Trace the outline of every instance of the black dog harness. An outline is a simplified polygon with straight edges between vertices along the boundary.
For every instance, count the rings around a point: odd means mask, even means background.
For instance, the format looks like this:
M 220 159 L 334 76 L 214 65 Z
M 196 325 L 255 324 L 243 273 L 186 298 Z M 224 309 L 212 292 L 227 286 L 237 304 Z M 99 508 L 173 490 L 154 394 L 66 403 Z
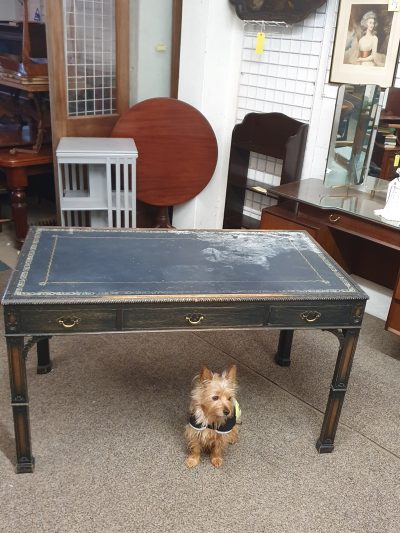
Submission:
M 191 415 L 189 419 L 189 425 L 194 429 L 198 431 L 202 431 L 206 429 L 210 429 L 220 434 L 227 434 L 231 432 L 237 422 L 237 416 L 240 416 L 240 408 L 238 402 L 235 402 L 235 407 L 233 416 L 230 418 L 228 418 L 225 424 L 216 428 L 212 425 L 208 425 L 206 426 L 201 424 L 197 422 L 195 416 Z

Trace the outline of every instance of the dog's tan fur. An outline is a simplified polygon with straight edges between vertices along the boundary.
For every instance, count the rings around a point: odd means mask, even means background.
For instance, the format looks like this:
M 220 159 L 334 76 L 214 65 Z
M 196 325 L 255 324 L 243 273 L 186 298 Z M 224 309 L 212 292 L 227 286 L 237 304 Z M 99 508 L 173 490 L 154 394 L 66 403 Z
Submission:
M 208 368 L 203 367 L 199 375 L 194 378 L 194 387 L 191 394 L 190 414 L 195 416 L 197 423 L 206 426 L 211 425 L 217 428 L 225 424 L 226 420 L 234 415 L 237 386 L 236 376 L 237 368 L 233 365 L 221 374 L 211 372 Z M 201 431 L 197 431 L 187 424 L 185 434 L 188 450 L 188 455 L 186 459 L 186 465 L 191 469 L 199 464 L 201 452 L 204 451 L 210 454 L 211 463 L 217 468 L 223 465 L 222 453 L 226 445 L 236 443 L 238 438 L 238 428 L 237 423 L 230 433 L 224 434 L 218 433 L 212 429 L 205 429 Z

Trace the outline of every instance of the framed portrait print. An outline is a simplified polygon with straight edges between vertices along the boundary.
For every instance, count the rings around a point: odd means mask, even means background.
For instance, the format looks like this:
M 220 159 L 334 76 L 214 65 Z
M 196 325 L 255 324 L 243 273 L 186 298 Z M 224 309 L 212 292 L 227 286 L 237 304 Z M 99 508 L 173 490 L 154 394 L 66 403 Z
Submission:
M 339 8 L 330 76 L 329 81 L 333 83 L 360 84 L 374 84 L 383 87 L 392 86 L 398 60 L 400 33 L 400 11 L 388 11 L 388 0 L 341 0 Z

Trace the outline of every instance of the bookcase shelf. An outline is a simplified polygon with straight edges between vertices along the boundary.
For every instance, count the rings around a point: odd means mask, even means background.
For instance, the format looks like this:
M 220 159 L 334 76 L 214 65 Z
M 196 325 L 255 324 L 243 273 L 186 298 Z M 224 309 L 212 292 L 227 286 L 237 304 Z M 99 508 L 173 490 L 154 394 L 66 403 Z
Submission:
M 262 182 L 248 179 L 248 171 L 251 152 L 268 156 L 282 160 L 281 183 L 286 183 L 300 179 L 306 141 L 308 125 L 280 113 L 250 113 L 244 117 L 242 123 L 236 125 L 232 132 L 232 136 L 223 227 L 233 229 L 242 227 L 250 229 L 259 227 L 259 220 L 243 215 L 246 191 L 266 196 L 268 185 Z

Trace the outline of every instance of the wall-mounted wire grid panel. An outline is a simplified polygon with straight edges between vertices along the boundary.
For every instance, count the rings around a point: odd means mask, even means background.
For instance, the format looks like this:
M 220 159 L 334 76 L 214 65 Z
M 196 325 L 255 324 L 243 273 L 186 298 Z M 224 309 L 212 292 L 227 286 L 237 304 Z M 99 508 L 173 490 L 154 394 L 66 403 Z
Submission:
M 245 115 L 251 112 L 279 112 L 305 123 L 310 123 L 314 102 L 326 15 L 326 5 L 323 5 L 303 21 L 292 26 L 266 23 L 264 29 L 261 22 L 249 21 L 245 23 L 237 113 L 237 122 L 242 121 Z M 282 161 L 257 154 L 251 154 L 247 179 L 264 183 L 266 188 L 280 184 Z M 247 190 L 245 201 L 244 214 L 260 220 L 262 208 L 275 203 L 274 199 Z M 256 33 L 263 30 L 266 35 L 264 51 L 262 55 L 256 55 Z
M 69 116 L 80 116 L 103 115 L 111 114 L 116 112 L 116 54 L 115 21 L 115 0 L 64 0 L 64 46 L 66 59 L 67 111 Z
M 56 152 L 58 168 L 59 192 L 59 200 L 62 225 L 70 226 L 131 228 L 136 227 L 136 166 L 137 150 L 133 139 L 103 138 L 78 138 L 70 137 L 61 139 Z

